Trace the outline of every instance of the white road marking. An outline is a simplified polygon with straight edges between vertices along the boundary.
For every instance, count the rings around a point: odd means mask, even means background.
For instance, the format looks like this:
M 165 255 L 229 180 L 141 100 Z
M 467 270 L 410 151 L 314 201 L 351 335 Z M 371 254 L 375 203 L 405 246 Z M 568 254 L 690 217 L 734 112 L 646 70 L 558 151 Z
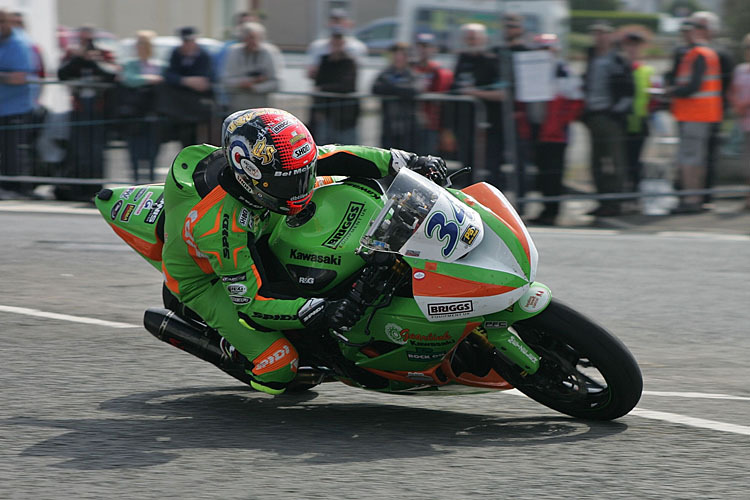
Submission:
M 559 227 L 542 227 L 532 226 L 528 229 L 532 234 L 537 233 L 560 234 L 565 235 L 610 236 L 622 234 L 622 231 L 617 229 L 594 229 L 578 228 L 578 229 Z
M 649 410 L 636 407 L 628 415 L 637 416 L 643 418 L 662 421 L 700 428 L 743 435 L 750 435 L 750 426 L 746 426 L 705 419 L 686 416 L 674 413 Z M 643 391 L 645 395 L 676 397 L 715 399 L 750 401 L 750 398 L 744 397 L 713 393 L 677 392 Z M 512 389 L 504 393 L 520 396 L 526 396 L 516 389 Z
M 700 428 L 750 436 L 750 427 L 722 422 L 698 418 L 672 413 L 635 408 L 629 414 L 644 418 L 669 422 Z
M 746 241 L 750 240 L 750 236 L 735 234 L 708 233 L 704 232 L 685 231 L 661 231 L 654 234 L 661 237 L 672 238 L 707 239 L 717 241 L 715 240 L 724 241 Z
M 646 395 L 668 397 L 679 397 L 695 399 L 722 399 L 727 400 L 750 401 L 750 397 L 735 396 L 731 395 L 715 393 L 684 392 L 673 392 L 651 391 L 643 391 L 642 394 Z
M 100 319 L 48 312 L 27 308 L 0 305 L 0 312 L 4 312 L 44 318 L 61 320 L 65 321 L 124 329 L 125 328 L 143 328 L 139 325 L 110 321 Z
M 93 215 L 99 213 L 98 209 L 94 208 L 69 205 L 62 205 L 52 206 L 38 203 L 0 202 L 0 212 L 13 212 L 36 213 L 67 214 Z
M 581 236 L 592 237 L 615 237 L 619 239 L 640 240 L 652 240 L 656 237 L 666 239 L 688 239 L 692 240 L 745 242 L 750 241 L 750 236 L 741 234 L 683 231 L 635 232 L 618 229 L 599 229 L 595 228 L 587 229 L 553 228 L 532 227 L 529 230 L 533 237 L 536 233 L 545 234 L 552 234 L 557 236 L 570 237 L 577 237 Z

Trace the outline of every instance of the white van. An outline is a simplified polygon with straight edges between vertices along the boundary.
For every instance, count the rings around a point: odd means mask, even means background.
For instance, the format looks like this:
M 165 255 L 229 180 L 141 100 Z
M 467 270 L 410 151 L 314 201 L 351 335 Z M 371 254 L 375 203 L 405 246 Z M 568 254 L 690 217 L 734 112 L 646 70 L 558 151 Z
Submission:
M 460 2 L 453 0 L 398 0 L 397 5 L 397 17 L 378 19 L 356 30 L 355 35 L 365 43 L 371 51 L 383 51 L 397 41 L 413 43 L 418 33 L 428 32 L 434 34 L 441 51 L 450 51 L 460 48 L 459 26 L 466 23 L 480 23 L 487 26 L 491 44 L 501 43 L 502 37 L 502 17 L 504 13 L 516 13 L 523 16 L 525 31 L 532 34 L 545 33 L 554 33 L 558 35 L 564 48 L 569 30 L 569 8 L 567 0 L 521 0 L 509 1 L 487 0 L 464 0 Z

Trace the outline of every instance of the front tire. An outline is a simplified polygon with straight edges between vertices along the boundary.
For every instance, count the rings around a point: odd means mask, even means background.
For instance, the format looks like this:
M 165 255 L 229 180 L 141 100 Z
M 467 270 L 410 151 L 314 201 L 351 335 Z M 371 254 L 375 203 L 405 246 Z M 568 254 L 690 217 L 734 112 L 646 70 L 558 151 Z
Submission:
M 610 420 L 618 418 L 630 412 L 639 401 L 643 385 L 641 372 L 635 359 L 623 343 L 608 331 L 565 304 L 554 299 L 542 313 L 531 318 L 515 323 L 513 329 L 541 358 L 540 369 L 533 375 L 523 376 L 509 373 L 510 382 L 520 391 L 541 404 L 560 412 L 577 418 L 599 420 Z M 509 372 L 507 364 L 502 372 Z

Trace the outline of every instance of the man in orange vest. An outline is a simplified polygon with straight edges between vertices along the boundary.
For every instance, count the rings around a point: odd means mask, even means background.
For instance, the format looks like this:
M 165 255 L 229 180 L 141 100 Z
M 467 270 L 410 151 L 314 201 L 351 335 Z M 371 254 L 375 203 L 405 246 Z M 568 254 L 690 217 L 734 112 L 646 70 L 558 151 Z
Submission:
M 708 156 L 708 143 L 713 124 L 721 122 L 723 116 L 721 94 L 722 89 L 719 57 L 715 51 L 707 46 L 704 30 L 692 28 L 689 33 L 690 47 L 681 60 L 675 76 L 675 86 L 667 90 L 672 99 L 671 112 L 679 123 L 679 142 L 677 158 L 681 188 L 687 190 L 701 189 L 705 186 L 706 167 Z M 683 213 L 693 213 L 702 211 L 702 195 L 690 195 L 684 197 L 676 212 Z
M 733 58 L 729 52 L 716 42 L 715 38 L 720 30 L 720 21 L 718 16 L 712 12 L 700 11 L 692 14 L 690 18 L 695 25 L 695 30 L 702 30 L 708 45 L 718 54 L 721 72 L 722 92 L 722 105 L 725 113 L 729 106 L 728 93 L 732 78 L 734 65 Z M 718 149 L 721 144 L 720 133 L 720 123 L 715 123 L 711 130 L 708 145 L 706 178 L 704 188 L 710 188 L 714 187 L 716 177 Z M 704 198 L 704 203 L 712 202 L 712 196 L 707 194 Z

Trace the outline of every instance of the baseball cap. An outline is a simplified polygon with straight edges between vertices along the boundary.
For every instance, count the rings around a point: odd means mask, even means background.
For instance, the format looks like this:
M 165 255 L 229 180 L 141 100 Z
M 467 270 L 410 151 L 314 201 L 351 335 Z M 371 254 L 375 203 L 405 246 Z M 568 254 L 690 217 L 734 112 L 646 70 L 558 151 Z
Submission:
M 623 36 L 623 40 L 629 42 L 641 43 L 646 41 L 646 37 L 641 33 L 635 31 L 626 32 Z
M 345 10 L 341 8 L 332 8 L 329 14 L 329 18 L 340 19 L 344 19 L 348 18 L 348 14 L 347 14 L 346 10 Z
M 190 26 L 180 28 L 177 32 L 178 36 L 183 40 L 190 40 L 195 39 L 198 33 L 197 28 Z

